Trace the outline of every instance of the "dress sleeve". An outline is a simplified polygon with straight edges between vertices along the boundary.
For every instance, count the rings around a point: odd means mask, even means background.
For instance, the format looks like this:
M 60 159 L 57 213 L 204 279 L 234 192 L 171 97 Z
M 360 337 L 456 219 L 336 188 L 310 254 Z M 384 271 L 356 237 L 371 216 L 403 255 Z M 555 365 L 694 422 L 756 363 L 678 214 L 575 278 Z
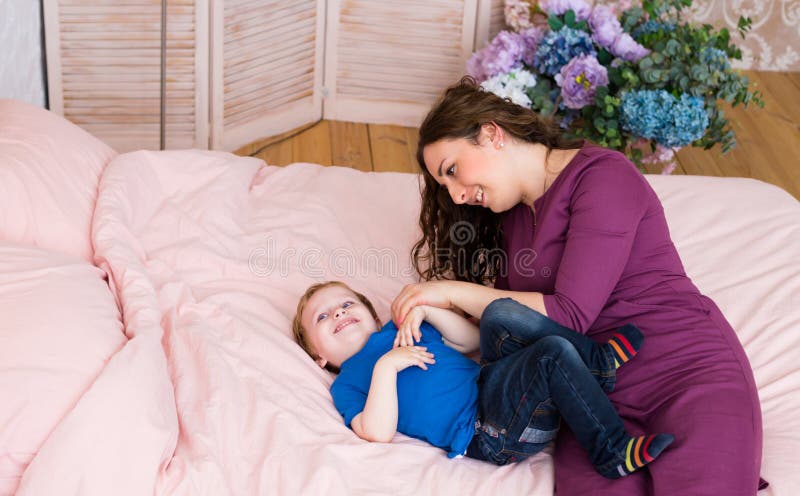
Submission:
M 611 156 L 586 168 L 578 179 L 569 202 L 570 217 L 564 250 L 556 277 L 554 294 L 543 296 L 548 317 L 565 326 L 585 334 L 606 304 L 610 295 L 617 284 L 629 259 L 637 229 L 646 211 L 651 192 L 650 186 L 635 166 L 622 157 L 616 158 Z

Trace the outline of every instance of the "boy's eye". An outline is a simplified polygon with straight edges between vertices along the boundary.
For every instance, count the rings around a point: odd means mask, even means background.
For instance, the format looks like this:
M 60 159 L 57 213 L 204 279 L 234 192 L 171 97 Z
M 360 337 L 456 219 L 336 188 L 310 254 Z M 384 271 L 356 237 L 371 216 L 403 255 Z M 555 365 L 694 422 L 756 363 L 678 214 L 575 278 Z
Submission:
M 318 316 L 317 321 L 318 322 L 322 320 L 327 317 L 327 314 L 323 313 Z
M 348 301 L 343 304 L 343 308 L 347 308 L 353 305 L 353 303 Z

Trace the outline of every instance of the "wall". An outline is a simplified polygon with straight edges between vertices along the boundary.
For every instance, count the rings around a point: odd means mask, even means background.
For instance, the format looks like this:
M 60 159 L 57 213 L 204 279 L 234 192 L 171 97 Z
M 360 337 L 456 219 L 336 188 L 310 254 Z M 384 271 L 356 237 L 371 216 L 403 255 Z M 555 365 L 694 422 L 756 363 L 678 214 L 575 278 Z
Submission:
M 45 73 L 44 64 L 41 13 L 41 0 L 0 0 L 0 98 L 13 98 L 28 102 L 42 107 L 46 107 Z
M 734 67 L 766 71 L 800 71 L 800 0 L 694 0 L 691 7 L 692 19 L 697 22 L 711 24 L 717 27 L 728 27 L 742 51 L 743 59 L 733 63 Z M 736 32 L 737 23 L 740 16 L 748 17 L 753 21 L 752 28 L 743 42 Z

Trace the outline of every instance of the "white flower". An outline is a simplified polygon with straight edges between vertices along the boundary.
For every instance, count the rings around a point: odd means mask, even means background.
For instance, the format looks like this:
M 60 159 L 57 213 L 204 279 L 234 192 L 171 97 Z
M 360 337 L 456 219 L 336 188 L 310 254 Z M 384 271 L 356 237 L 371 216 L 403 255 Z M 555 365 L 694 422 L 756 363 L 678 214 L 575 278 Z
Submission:
M 481 83 L 481 87 L 485 90 L 493 93 L 502 98 L 509 98 L 513 103 L 530 109 L 531 101 L 526 92 L 526 90 L 536 85 L 536 77 L 530 72 L 523 69 L 515 69 L 505 74 L 499 74 Z

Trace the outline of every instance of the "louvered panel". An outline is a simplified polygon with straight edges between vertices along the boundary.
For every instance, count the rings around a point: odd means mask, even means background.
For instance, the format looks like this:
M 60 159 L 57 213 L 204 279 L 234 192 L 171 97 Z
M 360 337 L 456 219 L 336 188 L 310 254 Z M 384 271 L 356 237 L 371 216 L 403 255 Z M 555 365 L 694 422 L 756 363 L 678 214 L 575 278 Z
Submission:
M 457 80 L 464 72 L 465 60 L 473 50 L 477 0 L 409 0 L 402 2 L 378 2 L 370 0 L 331 0 L 329 4 L 327 46 L 329 53 L 326 63 L 326 84 L 332 96 L 325 102 L 325 118 L 350 121 L 399 124 L 413 126 L 419 125 L 426 112 L 445 87 Z
M 93 133 L 120 152 L 141 148 L 156 149 L 160 148 L 161 16 L 161 0 L 44 0 L 49 88 L 51 109 Z M 207 0 L 169 0 L 167 10 L 165 146 L 169 148 L 206 147 L 208 138 L 206 61 L 207 57 Z
M 478 17 L 476 27 L 475 50 L 483 48 L 498 33 L 506 28 L 505 24 L 504 7 L 505 3 L 504 0 L 479 0 L 478 9 Z
M 491 12 L 489 32 L 489 40 L 493 39 L 495 35 L 506 28 L 504 12 L 504 0 L 491 0 Z
M 212 104 L 212 147 L 216 149 L 232 150 L 257 139 L 287 131 L 321 117 L 321 88 L 325 0 L 226 0 L 212 3 L 212 38 L 222 43 L 215 42 L 212 54 L 212 86 L 214 90 Z

